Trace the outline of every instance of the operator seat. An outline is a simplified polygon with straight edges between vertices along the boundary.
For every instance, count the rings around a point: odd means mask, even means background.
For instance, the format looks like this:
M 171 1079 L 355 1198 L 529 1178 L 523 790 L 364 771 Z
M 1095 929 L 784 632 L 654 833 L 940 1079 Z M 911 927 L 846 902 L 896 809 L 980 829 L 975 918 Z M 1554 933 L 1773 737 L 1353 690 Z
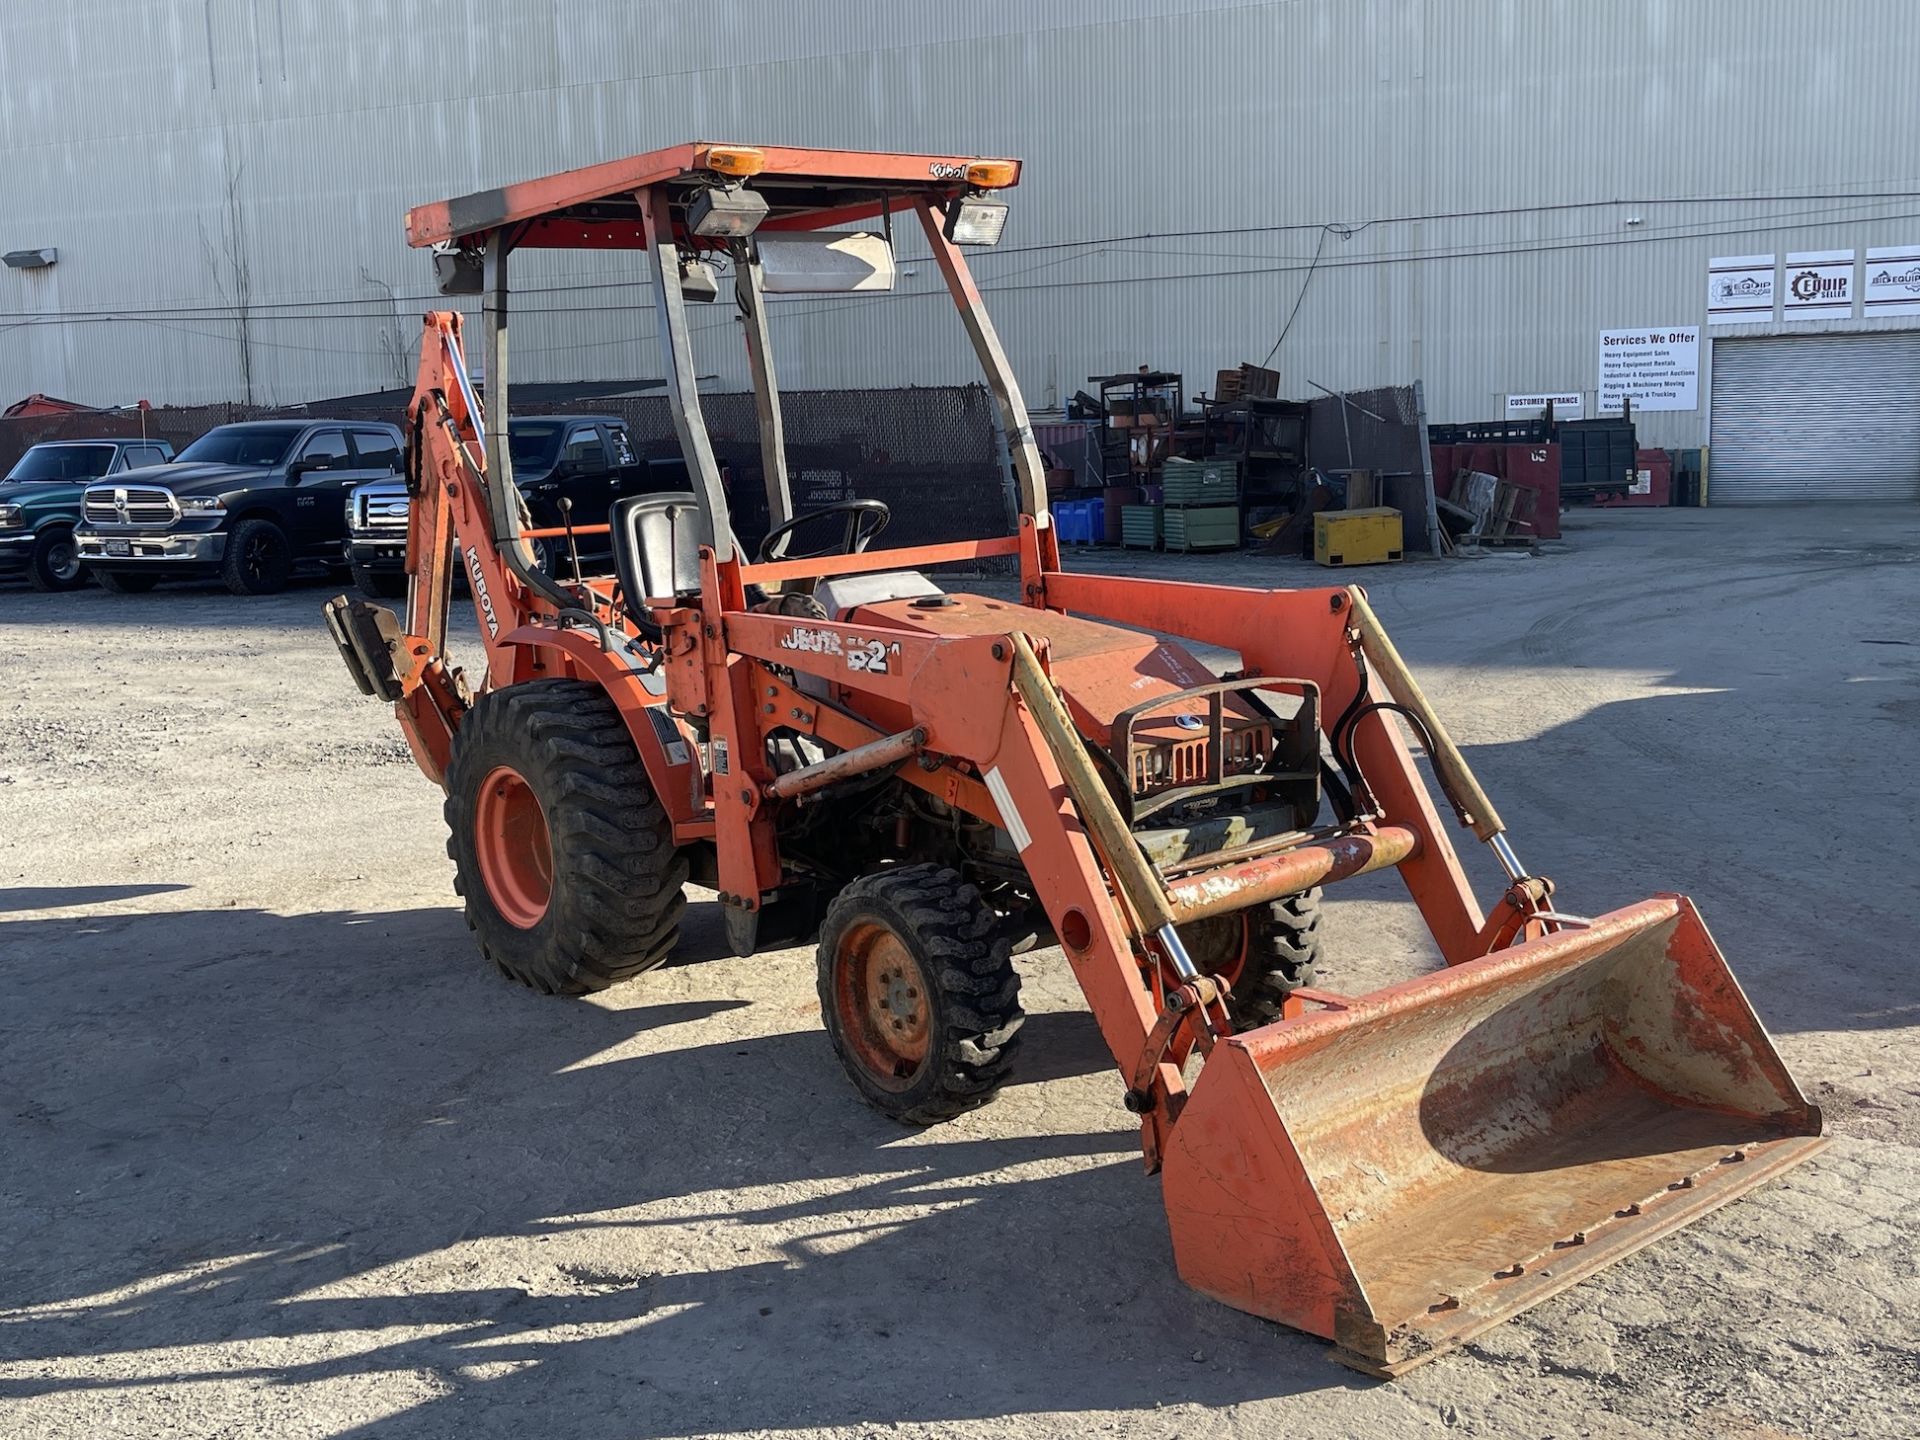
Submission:
M 644 602 L 651 598 L 691 599 L 699 593 L 701 577 L 698 549 L 707 542 L 707 525 L 697 497 L 693 492 L 669 492 L 632 496 L 616 501 L 609 511 L 609 538 L 614 566 L 627 614 L 644 635 L 657 640 L 660 632 Z M 748 585 L 745 592 L 749 603 L 765 599 L 760 587 Z M 739 540 L 733 536 L 734 550 L 740 551 Z
M 628 616 L 646 635 L 657 638 L 660 633 L 645 604 L 647 598 L 687 598 L 697 593 L 700 586 L 699 548 L 706 543 L 707 526 L 696 495 L 670 492 L 629 497 L 616 501 L 609 511 L 609 541 L 615 570 Z

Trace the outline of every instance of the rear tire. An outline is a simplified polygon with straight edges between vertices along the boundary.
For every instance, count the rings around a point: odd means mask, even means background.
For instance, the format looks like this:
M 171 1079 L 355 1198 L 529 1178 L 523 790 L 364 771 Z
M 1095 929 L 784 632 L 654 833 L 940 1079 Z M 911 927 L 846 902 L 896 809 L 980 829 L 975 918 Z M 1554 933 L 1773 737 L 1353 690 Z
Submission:
M 1256 1028 L 1281 1019 L 1283 1001 L 1296 989 L 1314 986 L 1322 950 L 1322 890 L 1317 888 L 1238 912 L 1189 923 L 1178 931 L 1192 958 L 1203 974 L 1224 974 L 1231 985 L 1229 1012 L 1237 1030 Z
M 828 1038 L 856 1088 L 872 1107 L 904 1124 L 925 1125 L 947 1120 L 987 1103 L 1007 1078 L 1018 1050 L 1023 1013 L 1018 1002 L 1020 982 L 995 913 L 957 871 L 934 863 L 898 867 L 863 877 L 844 888 L 826 912 L 817 952 L 819 997 Z
M 34 589 L 45 592 L 63 592 L 78 589 L 87 583 L 87 573 L 79 561 L 77 545 L 71 531 L 63 528 L 50 528 L 38 534 L 29 558 L 29 577 Z
M 151 573 L 127 571 L 92 570 L 92 577 L 106 592 L 117 594 L 143 594 L 152 590 L 162 577 Z
M 352 578 L 357 588 L 368 598 L 381 599 L 402 599 L 407 595 L 407 579 L 406 574 L 376 571 L 357 564 L 352 567 Z
M 241 521 L 228 536 L 221 566 L 221 577 L 231 594 L 246 596 L 277 593 L 285 589 L 292 570 L 292 552 L 285 534 L 277 524 L 264 518 Z
M 456 867 L 455 886 L 484 955 L 508 976 L 544 993 L 577 995 L 599 990 L 658 966 L 676 944 L 689 867 L 672 842 L 672 828 L 618 709 L 597 685 L 573 680 L 545 680 L 485 694 L 476 702 L 454 737 L 444 812 L 450 831 L 448 852 Z

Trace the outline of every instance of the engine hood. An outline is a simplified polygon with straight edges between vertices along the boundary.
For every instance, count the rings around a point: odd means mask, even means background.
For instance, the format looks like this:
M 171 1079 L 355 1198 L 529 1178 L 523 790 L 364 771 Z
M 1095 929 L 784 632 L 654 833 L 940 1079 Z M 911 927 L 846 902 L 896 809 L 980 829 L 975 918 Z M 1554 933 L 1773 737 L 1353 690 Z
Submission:
M 1052 673 L 1082 733 L 1101 744 L 1108 743 L 1113 723 L 1124 710 L 1213 681 L 1215 673 L 1181 644 L 1109 624 L 969 594 L 949 594 L 934 606 L 923 600 L 893 600 L 857 607 L 848 621 L 937 635 L 1003 634 L 1018 630 L 1048 643 Z M 1166 710 L 1164 724 L 1177 727 L 1176 715 L 1205 713 L 1206 701 L 1176 701 Z M 1251 721 L 1255 714 L 1237 699 L 1228 708 Z
M 64 480 L 60 481 L 30 481 L 12 482 L 0 481 L 0 503 L 27 506 L 76 501 L 87 482 Z
M 211 463 L 172 464 L 124 473 L 100 484 L 134 487 L 145 485 L 163 487 L 181 495 L 218 495 L 234 489 L 256 484 L 273 473 L 272 467 L 242 466 Z

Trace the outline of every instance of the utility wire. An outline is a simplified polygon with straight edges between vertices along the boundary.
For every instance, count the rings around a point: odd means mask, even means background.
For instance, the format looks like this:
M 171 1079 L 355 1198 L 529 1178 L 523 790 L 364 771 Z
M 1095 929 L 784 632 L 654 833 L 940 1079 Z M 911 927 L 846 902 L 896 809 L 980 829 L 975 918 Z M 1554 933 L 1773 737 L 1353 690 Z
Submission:
M 1303 278 L 1292 308 L 1275 342 L 1262 363 L 1263 367 L 1270 365 L 1291 329 L 1303 303 L 1309 287 L 1321 261 L 1327 237 L 1333 227 L 1325 226 L 1321 230 L 1312 259 Z
M 1920 200 L 1920 190 L 1817 194 L 1738 195 L 1599 200 L 1374 218 L 1348 227 L 1334 226 L 1350 235 L 1369 228 L 1449 221 L 1542 215 L 1620 206 L 1762 204 L 1814 201 L 1866 205 Z M 976 263 L 1017 255 L 1067 250 L 1112 249 L 1148 241 L 1272 235 L 1318 230 L 1323 234 L 1333 222 L 1319 221 L 1140 233 L 999 247 L 978 253 Z M 232 316 L 235 306 L 182 303 L 63 311 L 50 318 L 75 320 L 96 317 L 120 320 L 144 315 L 183 319 L 194 315 Z M 374 305 L 370 297 L 346 297 L 334 299 L 252 301 L 245 307 L 251 319 L 272 320 L 280 318 L 260 312 L 278 309 L 310 310 Z M 649 277 L 634 277 L 526 287 L 513 293 L 537 296 L 651 287 Z M 450 298 L 436 293 L 391 296 L 393 305 L 425 303 L 444 307 Z M 0 311 L 0 319 L 33 322 L 46 318 L 43 312 Z M 394 318 L 391 310 L 359 310 L 338 318 Z M 557 313 L 569 307 L 524 307 L 514 313 Z M 1703 233 L 1754 228 L 1724 222 Z M 1792 214 L 1828 214 L 1824 205 Z M 1709 222 L 1688 221 L 1676 223 L 1692 228 Z M 1188 248 L 1170 253 L 1201 254 Z M 928 258 L 914 254 L 903 258 L 913 260 Z

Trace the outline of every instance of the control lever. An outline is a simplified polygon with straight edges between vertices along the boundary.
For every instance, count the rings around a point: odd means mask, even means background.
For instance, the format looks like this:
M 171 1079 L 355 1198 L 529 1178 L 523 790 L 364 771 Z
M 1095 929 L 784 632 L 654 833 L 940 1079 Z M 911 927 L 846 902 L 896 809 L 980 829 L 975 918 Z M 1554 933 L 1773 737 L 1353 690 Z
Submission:
M 558 503 L 566 536 L 572 567 L 572 574 L 576 584 L 580 581 L 582 574 L 575 532 L 571 520 L 572 502 L 570 498 L 562 496 Z

